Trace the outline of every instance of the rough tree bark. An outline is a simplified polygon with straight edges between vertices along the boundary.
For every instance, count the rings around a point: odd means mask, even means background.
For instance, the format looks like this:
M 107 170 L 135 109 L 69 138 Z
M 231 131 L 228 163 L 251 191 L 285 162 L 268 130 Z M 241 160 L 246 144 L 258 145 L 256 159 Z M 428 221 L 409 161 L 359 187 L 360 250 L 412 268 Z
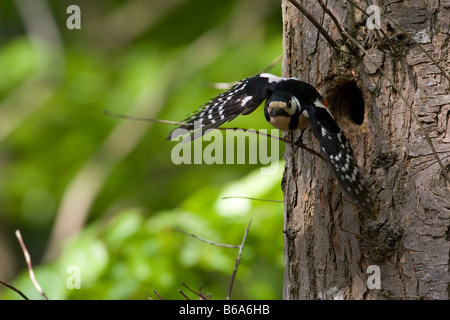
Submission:
M 294 76 L 315 86 L 329 103 L 331 111 L 353 147 L 357 161 L 374 192 L 378 205 L 377 222 L 358 223 L 358 208 L 342 195 L 326 163 L 319 158 L 299 148 L 287 144 L 285 153 L 286 165 L 282 186 L 285 200 L 285 299 L 368 299 L 405 298 L 448 299 L 450 290 L 449 256 L 450 250 L 450 186 L 444 178 L 443 172 L 410 109 L 387 79 L 391 79 L 412 106 L 430 137 L 444 166 L 450 169 L 450 107 L 449 82 L 416 44 L 382 14 L 389 16 L 404 29 L 450 74 L 450 58 L 448 48 L 450 40 L 450 0 L 400 0 L 384 1 L 381 5 L 381 26 L 390 39 L 367 28 L 366 17 L 345 0 L 328 1 L 327 6 L 338 20 L 373 58 L 366 57 L 361 50 L 355 55 L 332 49 L 311 23 L 289 1 L 283 0 L 284 47 L 283 76 Z M 317 1 L 300 1 L 303 5 L 340 45 L 342 50 L 347 50 L 332 20 L 324 12 Z M 368 278 L 376 273 L 367 274 L 367 268 L 372 265 L 380 267 L 380 289 L 371 289 L 367 285 Z M 307 129 L 303 135 L 303 143 L 320 151 L 317 141 Z M 366 1 L 355 1 L 360 7 L 367 8 Z M 287 133 L 288 138 L 298 138 Z

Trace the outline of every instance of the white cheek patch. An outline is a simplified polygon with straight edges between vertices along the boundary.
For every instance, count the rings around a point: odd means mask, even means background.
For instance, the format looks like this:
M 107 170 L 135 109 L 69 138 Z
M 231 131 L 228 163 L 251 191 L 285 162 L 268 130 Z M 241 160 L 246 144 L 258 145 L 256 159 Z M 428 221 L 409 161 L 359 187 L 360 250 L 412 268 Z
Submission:
M 289 110 L 289 114 L 294 114 L 297 109 L 301 110 L 301 105 L 298 99 L 294 96 L 293 96 L 291 100 L 291 106 Z

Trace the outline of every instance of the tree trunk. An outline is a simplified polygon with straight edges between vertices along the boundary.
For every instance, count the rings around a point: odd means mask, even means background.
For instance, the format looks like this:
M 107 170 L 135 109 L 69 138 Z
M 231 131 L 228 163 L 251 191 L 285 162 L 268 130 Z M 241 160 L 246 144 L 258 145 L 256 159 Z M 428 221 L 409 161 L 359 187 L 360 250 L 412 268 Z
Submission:
M 450 168 L 450 105 L 449 82 L 435 65 L 419 48 L 418 43 L 436 60 L 446 73 L 450 73 L 450 58 L 448 53 L 450 14 L 450 1 L 419 0 L 403 1 L 388 1 L 381 5 L 381 26 L 388 38 L 375 30 L 370 30 L 366 23 L 367 17 L 345 0 L 329 1 L 327 6 L 341 24 L 361 45 L 371 58 L 355 46 L 359 54 L 349 54 L 333 49 L 308 19 L 286 0 L 283 0 L 284 46 L 283 76 L 294 76 L 315 86 L 329 103 L 330 110 L 351 144 L 360 168 L 371 187 L 378 204 L 376 221 L 363 221 L 355 205 L 342 194 L 326 162 L 300 148 L 287 144 L 285 153 L 286 165 L 282 186 L 285 200 L 285 276 L 284 299 L 385 299 L 389 298 L 448 299 L 450 288 L 449 258 L 450 254 L 450 186 L 412 110 L 416 113 L 429 136 L 445 168 Z M 340 45 L 342 50 L 347 50 L 334 23 L 316 1 L 302 1 L 303 5 Z M 305 145 L 316 150 L 321 149 L 309 129 L 302 134 Z M 415 42 L 383 15 L 391 18 L 413 37 Z M 286 137 L 296 139 L 298 134 L 287 133 Z M 366 1 L 355 1 L 366 9 Z M 407 104 L 395 88 L 406 98 Z

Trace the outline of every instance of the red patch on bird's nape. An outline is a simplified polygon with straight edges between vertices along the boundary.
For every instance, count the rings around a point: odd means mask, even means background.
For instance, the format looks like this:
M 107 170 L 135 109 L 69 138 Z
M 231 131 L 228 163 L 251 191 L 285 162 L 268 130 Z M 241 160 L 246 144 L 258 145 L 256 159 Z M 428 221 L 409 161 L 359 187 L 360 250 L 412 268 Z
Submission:
M 327 100 L 324 100 L 323 103 L 324 106 L 328 108 L 329 106 L 329 104 Z

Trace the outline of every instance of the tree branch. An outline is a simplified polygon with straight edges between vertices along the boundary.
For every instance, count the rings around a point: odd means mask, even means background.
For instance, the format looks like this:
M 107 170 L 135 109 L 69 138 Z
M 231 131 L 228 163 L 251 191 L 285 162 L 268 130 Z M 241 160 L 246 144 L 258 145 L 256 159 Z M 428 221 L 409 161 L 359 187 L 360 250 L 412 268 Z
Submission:
M 225 131 L 230 130 L 236 131 L 234 130 L 241 130 L 244 132 L 248 132 L 264 136 L 282 141 L 289 144 L 294 144 L 300 148 L 325 160 L 323 156 L 314 150 L 307 147 L 301 143 L 295 143 L 287 139 L 280 137 L 275 136 L 252 129 L 247 129 L 235 127 L 231 128 L 222 127 L 218 127 L 213 129 Z M 156 119 L 124 115 L 115 113 L 105 109 L 103 111 L 104 115 L 114 118 L 129 120 L 133 121 L 150 122 L 182 126 L 186 126 L 186 123 L 182 122 Z
M 202 241 L 207 243 L 213 245 L 230 248 L 239 248 L 239 250 L 238 255 L 236 259 L 234 269 L 231 278 L 228 292 L 226 300 L 230 300 L 230 298 L 234 282 L 239 264 L 240 264 L 241 257 L 245 241 L 251 224 L 252 220 L 250 220 L 244 234 L 242 241 L 240 245 L 230 245 L 213 242 L 209 240 L 199 237 L 193 234 L 188 233 L 176 227 L 174 228 L 178 231 Z M 179 289 L 178 288 L 179 293 L 183 295 L 186 299 L 190 299 Z M 185 285 L 185 287 L 194 292 L 194 291 Z
M 240 246 L 239 245 L 239 250 L 238 255 L 236 259 L 235 266 L 232 275 L 230 283 L 230 285 L 228 293 L 226 300 L 230 300 L 231 293 L 234 282 L 239 264 L 240 262 L 242 252 L 244 245 L 252 220 L 250 220 L 244 234 L 242 242 Z
M 160 300 L 164 300 L 162 296 L 155 290 L 153 290 L 153 291 L 158 298 Z M 149 299 L 151 299 L 150 297 Z
M 177 227 L 174 227 L 174 229 L 182 233 L 190 236 L 194 238 L 209 244 L 221 247 L 234 248 L 238 248 L 241 246 L 237 245 L 234 245 L 224 244 L 216 242 L 214 242 L 198 236 L 194 234 L 189 233 Z
M 187 296 L 185 295 L 181 289 L 178 289 L 178 292 L 187 300 L 192 300 Z
M 381 38 L 379 34 L 380 32 L 387 41 L 391 49 L 394 54 L 398 54 L 399 52 L 398 50 L 392 42 L 388 35 L 385 32 L 382 28 L 378 29 L 374 29 L 375 34 L 378 40 L 381 42 Z M 370 17 L 370 15 L 364 10 L 351 0 L 348 0 L 349 3 L 354 7 L 358 9 L 361 13 L 367 17 Z
M 339 48 L 338 44 L 331 37 L 318 21 L 298 2 L 295 0 L 288 0 L 291 4 L 295 6 L 307 19 L 311 22 L 330 45 L 333 49 L 338 50 Z
M 340 26 L 339 22 L 335 16 L 328 8 L 326 4 L 321 0 L 317 0 L 319 4 L 327 15 L 331 18 L 342 37 L 345 45 L 349 51 L 349 52 L 353 54 L 356 53 L 355 49 L 350 45 L 351 41 L 350 42 L 349 36 L 345 30 Z
M 222 197 L 222 199 L 245 199 L 258 201 L 275 202 L 280 203 L 284 203 L 284 201 L 280 200 L 262 199 L 249 197 L 241 196 L 225 196 L 227 197 Z
M 440 71 L 443 76 L 450 82 L 450 78 L 445 71 L 430 54 L 426 51 L 424 47 L 414 39 L 411 35 L 392 19 L 387 15 L 383 13 L 380 12 L 383 16 L 393 23 L 395 27 L 396 27 L 406 35 L 411 41 L 415 43 L 418 47 L 433 63 Z M 367 17 L 369 17 L 369 14 L 355 3 L 351 0 L 347 0 L 350 4 L 356 8 L 361 12 Z M 389 42 L 390 46 L 394 53 L 397 53 L 398 50 L 396 50 L 390 39 L 384 31 L 383 29 L 379 29 L 385 38 L 389 40 Z
M 33 284 L 44 300 L 48 300 L 48 298 L 40 286 L 36 278 L 32 267 L 31 260 L 29 253 L 22 238 L 21 234 L 19 230 L 16 230 L 16 237 L 17 237 L 25 257 L 26 262 L 28 267 L 30 278 Z
M 192 289 L 187 285 L 183 282 L 180 284 L 182 285 L 186 288 L 191 292 L 198 296 L 199 298 L 199 300 L 208 300 L 207 296 L 206 295 L 206 294 L 201 292 L 201 285 L 200 287 L 200 291 L 198 292 Z
M 12 290 L 16 292 L 25 300 L 29 300 L 29 298 L 19 289 L 4 281 L 0 279 L 0 284 L 2 284 Z

